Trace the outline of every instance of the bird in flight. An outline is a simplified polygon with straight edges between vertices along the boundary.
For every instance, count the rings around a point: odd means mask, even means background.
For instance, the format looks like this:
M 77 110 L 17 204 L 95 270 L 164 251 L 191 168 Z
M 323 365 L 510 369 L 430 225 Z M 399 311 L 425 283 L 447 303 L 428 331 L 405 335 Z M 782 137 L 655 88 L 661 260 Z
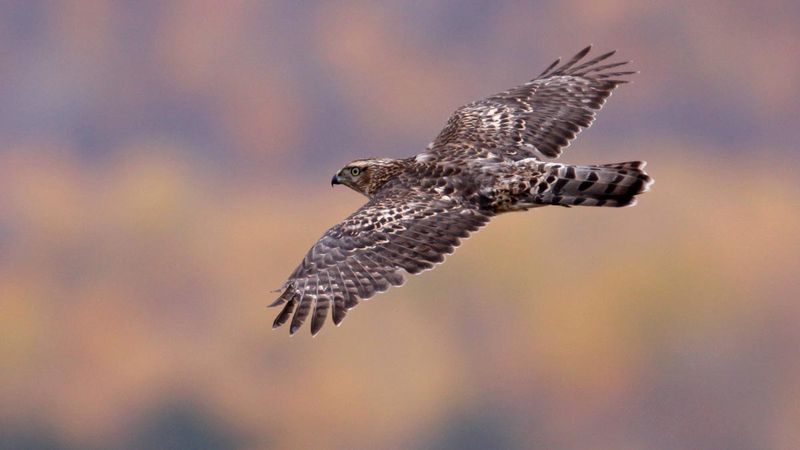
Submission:
M 333 226 L 315 243 L 279 291 L 283 292 L 271 306 L 282 306 L 272 326 L 277 329 L 291 319 L 290 334 L 294 334 L 311 315 L 311 334 L 317 335 L 331 310 L 332 321 L 338 325 L 359 302 L 403 283 L 405 274 L 417 274 L 441 262 L 471 233 L 486 225 L 494 215 L 550 205 L 619 207 L 635 205 L 637 195 L 647 191 L 654 180 L 644 171 L 645 161 L 595 165 L 571 165 L 544 161 L 558 157 L 582 129 L 589 127 L 608 96 L 634 72 L 617 69 L 629 62 L 607 63 L 614 51 L 586 60 L 590 45 L 562 65 L 558 59 L 535 79 L 514 88 L 458 108 L 432 143 L 421 154 L 405 159 L 373 158 L 352 161 L 334 175 L 330 183 L 348 187 L 366 196 L 369 201 L 343 221 Z

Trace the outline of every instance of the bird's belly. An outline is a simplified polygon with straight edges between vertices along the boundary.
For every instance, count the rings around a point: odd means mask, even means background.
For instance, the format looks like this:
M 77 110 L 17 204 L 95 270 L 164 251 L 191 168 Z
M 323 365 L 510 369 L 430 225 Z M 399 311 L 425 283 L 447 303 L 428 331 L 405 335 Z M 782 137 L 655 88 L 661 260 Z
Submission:
M 499 193 L 495 193 L 491 200 L 491 208 L 495 214 L 500 214 L 510 212 L 526 211 L 527 210 L 536 207 L 544 206 L 544 205 L 531 202 L 521 198 L 509 192 L 501 192 Z

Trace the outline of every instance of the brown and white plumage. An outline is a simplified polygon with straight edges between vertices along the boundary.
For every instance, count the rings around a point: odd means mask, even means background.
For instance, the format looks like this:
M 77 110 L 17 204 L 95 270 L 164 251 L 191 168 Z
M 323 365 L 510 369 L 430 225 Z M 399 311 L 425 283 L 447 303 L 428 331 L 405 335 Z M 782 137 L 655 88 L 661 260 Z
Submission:
M 586 62 L 580 62 L 589 52 L 592 46 L 588 46 L 562 65 L 558 59 L 536 78 L 524 84 L 457 109 L 424 155 L 432 159 L 457 161 L 482 155 L 491 152 L 502 152 L 507 159 L 516 160 L 532 157 L 557 158 L 582 129 L 590 126 L 599 110 L 615 88 L 626 81 L 620 78 L 636 73 L 632 71 L 610 71 L 628 62 L 601 64 L 613 55 L 614 51 L 603 54 Z
M 631 71 L 611 71 L 627 63 L 605 63 L 614 51 L 583 62 L 590 49 L 588 46 L 563 65 L 556 61 L 537 78 L 525 84 L 456 109 L 445 127 L 424 152 L 407 159 L 368 159 L 352 161 L 335 175 L 331 184 L 343 184 L 367 196 L 370 200 L 345 220 L 329 229 L 310 250 L 283 286 L 281 295 L 271 306 L 283 306 L 272 326 L 279 327 L 291 320 L 290 333 L 295 333 L 310 316 L 312 334 L 318 333 L 329 313 L 337 326 L 358 302 L 403 283 L 405 274 L 416 274 L 441 262 L 470 234 L 484 225 L 497 214 L 547 205 L 624 206 L 635 204 L 635 196 L 647 190 L 653 181 L 644 171 L 644 162 L 636 161 L 616 164 L 577 166 L 545 162 L 537 158 L 557 158 L 579 131 L 589 126 L 606 99 Z

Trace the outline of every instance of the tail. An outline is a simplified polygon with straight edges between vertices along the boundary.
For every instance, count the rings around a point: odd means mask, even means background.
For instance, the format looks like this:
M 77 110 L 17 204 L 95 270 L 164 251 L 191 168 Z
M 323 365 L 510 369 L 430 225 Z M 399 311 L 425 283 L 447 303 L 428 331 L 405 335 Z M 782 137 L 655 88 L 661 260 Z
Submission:
M 544 166 L 545 173 L 531 189 L 536 204 L 569 206 L 573 205 L 621 207 L 636 205 L 636 196 L 649 190 L 654 181 L 644 170 L 646 161 L 634 161 L 613 164 L 577 166 L 549 163 Z

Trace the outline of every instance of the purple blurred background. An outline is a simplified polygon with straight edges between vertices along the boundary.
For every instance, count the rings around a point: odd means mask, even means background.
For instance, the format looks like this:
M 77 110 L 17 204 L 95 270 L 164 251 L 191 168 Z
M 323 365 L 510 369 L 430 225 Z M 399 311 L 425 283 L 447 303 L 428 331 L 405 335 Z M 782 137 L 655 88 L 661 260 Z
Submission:
M 800 2 L 727 2 L 546 1 L 542 2 L 303 2 L 195 1 L 144 2 L 100 1 L 9 1 L 0 3 L 0 448 L 435 448 L 800 449 L 800 247 L 797 173 L 800 101 Z M 500 217 L 440 267 L 354 310 L 340 328 L 326 327 L 318 337 L 270 330 L 275 311 L 263 308 L 318 235 L 364 202 L 353 192 L 328 187 L 330 175 L 355 157 L 415 155 L 436 135 L 456 107 L 528 80 L 557 58 L 570 56 L 590 42 L 600 51 L 615 49 L 641 73 L 612 96 L 596 123 L 565 152 L 564 161 L 588 163 L 646 159 L 656 184 L 635 209 L 554 208 Z

